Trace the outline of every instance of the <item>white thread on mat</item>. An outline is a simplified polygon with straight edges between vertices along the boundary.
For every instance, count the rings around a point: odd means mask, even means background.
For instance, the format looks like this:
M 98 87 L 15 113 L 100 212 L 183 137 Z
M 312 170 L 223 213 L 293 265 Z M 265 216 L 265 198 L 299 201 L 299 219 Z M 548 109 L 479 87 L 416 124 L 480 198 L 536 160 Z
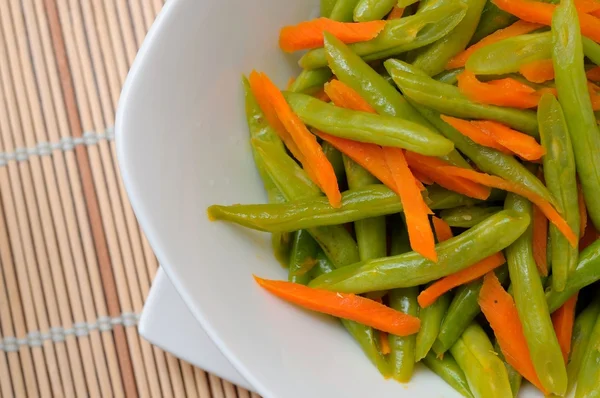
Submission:
M 122 313 L 121 316 L 112 318 L 107 316 L 99 317 L 95 322 L 91 323 L 82 322 L 73 324 L 73 328 L 65 329 L 61 327 L 52 327 L 47 332 L 33 331 L 27 333 L 26 337 L 18 338 L 11 336 L 4 337 L 0 339 L 0 351 L 11 352 L 17 352 L 20 347 L 41 347 L 45 341 L 50 341 L 55 343 L 64 342 L 67 336 L 83 337 L 89 335 L 89 331 L 97 330 L 101 332 L 111 331 L 114 326 L 121 325 L 125 327 L 136 326 L 140 318 L 140 314 L 130 313 Z
M 39 142 L 34 147 L 28 148 L 17 148 L 13 151 L 9 152 L 0 152 L 0 167 L 6 166 L 9 161 L 26 161 L 33 156 L 50 156 L 54 150 L 67 151 L 73 150 L 77 145 L 87 145 L 85 146 L 95 145 L 102 140 L 112 141 L 115 138 L 114 130 L 111 126 L 101 133 L 91 132 L 84 132 L 81 137 L 63 137 L 59 142 Z

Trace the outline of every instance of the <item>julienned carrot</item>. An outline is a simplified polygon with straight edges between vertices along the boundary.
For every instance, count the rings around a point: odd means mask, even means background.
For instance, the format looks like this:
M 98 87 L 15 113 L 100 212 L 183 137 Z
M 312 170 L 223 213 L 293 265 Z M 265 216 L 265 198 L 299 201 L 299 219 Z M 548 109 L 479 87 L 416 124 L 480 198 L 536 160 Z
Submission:
M 586 206 L 582 190 L 581 185 L 578 180 L 577 186 L 578 188 L 578 202 L 580 214 L 580 236 L 583 237 L 585 233 L 588 219 Z
M 487 84 L 504 90 L 520 92 L 521 93 L 532 94 L 536 91 L 533 88 L 513 78 L 503 78 L 501 79 L 497 79 L 488 81 Z
M 600 11 L 600 3 L 596 0 L 575 0 L 574 2 L 577 9 L 580 12 L 593 14 L 596 12 Z
M 433 184 L 434 182 L 430 177 L 425 174 L 421 173 L 420 171 L 413 168 L 411 168 L 411 170 L 416 179 L 420 181 L 422 184 L 429 185 Z
M 354 321 L 382 331 L 400 336 L 405 336 L 417 333 L 420 327 L 420 319 L 393 309 L 369 299 L 353 294 L 341 293 L 320 289 L 311 288 L 300 284 L 284 281 L 267 280 L 254 276 L 257 283 L 268 291 L 285 300 L 305 308 L 337 317 Z
M 448 166 L 444 167 L 440 167 L 440 171 L 452 175 L 464 178 L 483 185 L 515 193 L 526 198 L 538 206 L 546 216 L 559 230 L 567 239 L 574 248 L 577 243 L 577 237 L 566 222 L 551 204 L 535 193 L 521 185 L 510 182 L 499 177 L 453 166 Z
M 398 19 L 402 17 L 404 12 L 404 8 L 394 5 L 391 12 L 388 15 L 386 19 L 389 20 Z
M 440 218 L 434 216 L 432 218 L 435 234 L 437 238 L 438 242 L 443 242 L 452 238 L 453 234 L 451 228 L 447 222 Z
M 442 120 L 449 124 L 461 133 L 476 143 L 488 147 L 492 148 L 507 154 L 513 154 L 506 148 L 497 142 L 493 137 L 486 133 L 469 121 L 444 115 L 441 115 Z
M 471 197 L 482 200 L 486 200 L 489 196 L 491 191 L 488 187 L 474 183 L 466 179 L 447 175 L 439 172 L 439 168 L 445 166 L 451 165 L 439 158 L 422 155 L 407 151 L 405 155 L 410 168 L 428 177 L 434 182 L 445 188 L 465 195 Z
M 481 309 L 493 330 L 502 352 L 507 362 L 523 376 L 539 389 L 546 394 L 540 382 L 532 362 L 531 356 L 523 331 L 522 324 L 520 319 L 512 296 L 505 291 L 495 274 L 491 272 L 484 277 L 484 282 L 479 294 L 478 299 Z
M 533 254 L 538 270 L 542 276 L 548 276 L 547 258 L 547 244 L 548 220 L 539 207 L 534 205 L 533 210 L 533 218 L 532 222 L 533 236 Z
M 377 113 L 355 90 L 338 80 L 333 80 L 327 83 L 326 83 L 324 88 L 325 92 L 333 102 L 335 105 L 346 108 L 371 113 Z
M 324 46 L 324 32 L 329 32 L 344 43 L 349 44 L 369 40 L 375 38 L 385 26 L 386 22 L 380 20 L 365 22 L 341 22 L 322 17 L 311 20 L 302 22 L 296 25 L 283 27 L 280 32 L 279 43 L 281 49 L 286 52 L 291 52 L 308 49 L 322 47 Z
M 280 91 L 267 76 L 253 71 L 249 79 L 258 79 L 260 84 L 265 92 L 266 97 L 275 111 L 279 119 L 304 157 L 305 162 L 303 166 L 311 168 L 317 178 L 316 182 L 328 197 L 330 204 L 334 207 L 341 207 L 341 195 L 333 167 L 323 152 L 315 137 L 307 128 L 297 115 L 293 112 Z
M 493 138 L 498 144 L 524 159 L 531 161 L 540 159 L 545 154 L 545 150 L 534 138 L 530 136 L 512 129 L 500 123 L 493 121 L 472 121 L 471 124 L 479 129 L 487 135 Z
M 255 97 L 268 122 L 274 129 L 292 154 L 303 166 L 305 170 L 313 182 L 320 186 L 317 174 L 313 171 L 312 166 L 306 159 L 283 124 L 280 120 L 270 100 L 269 95 L 263 82 L 262 75 L 254 71 L 249 76 L 249 82 L 251 90 Z
M 450 290 L 458 286 L 466 284 L 483 276 L 505 263 L 506 261 L 502 253 L 498 252 L 458 272 L 445 277 L 432 284 L 422 291 L 418 297 L 419 305 L 423 308 L 430 306 L 441 296 Z
M 553 326 L 566 364 L 567 363 L 571 347 L 572 335 L 575 316 L 575 309 L 578 296 L 578 293 L 577 293 L 568 300 L 551 315 Z
M 504 39 L 525 34 L 542 27 L 543 25 L 531 23 L 519 20 L 513 24 L 503 29 L 501 29 L 487 36 L 478 42 L 467 48 L 467 49 L 453 57 L 446 65 L 446 69 L 452 69 L 464 67 L 466 63 L 472 54 L 479 49 Z
M 587 71 L 586 75 L 589 80 L 596 81 L 596 82 L 600 81 L 600 66 L 598 66 Z
M 429 221 L 428 215 L 433 213 L 426 204 L 420 191 L 415 184 L 407 183 L 410 181 L 414 181 L 414 177 L 408 166 L 402 148 L 383 147 L 384 157 L 396 185 L 396 191 L 399 194 L 402 204 L 404 210 L 411 248 L 418 253 L 434 262 L 437 262 L 437 254 L 435 250 L 435 243 L 433 233 Z
M 551 25 L 553 15 L 556 5 L 527 0 L 493 0 L 493 3 L 501 9 L 516 16 L 521 19 L 529 22 L 542 24 L 547 26 Z M 597 42 L 600 42 L 600 19 L 581 11 L 578 11 L 579 20 L 582 34 Z
M 458 77 L 458 87 L 463 94 L 474 101 L 486 104 L 524 109 L 536 107 L 539 100 L 539 95 L 536 95 L 535 90 L 530 88 L 529 92 L 522 90 L 499 90 L 496 85 L 479 81 L 473 72 L 465 70 Z
M 524 65 L 520 67 L 519 71 L 528 81 L 536 83 L 543 83 L 550 80 L 554 79 L 554 69 L 552 59 L 545 59 L 541 60 L 537 60 Z

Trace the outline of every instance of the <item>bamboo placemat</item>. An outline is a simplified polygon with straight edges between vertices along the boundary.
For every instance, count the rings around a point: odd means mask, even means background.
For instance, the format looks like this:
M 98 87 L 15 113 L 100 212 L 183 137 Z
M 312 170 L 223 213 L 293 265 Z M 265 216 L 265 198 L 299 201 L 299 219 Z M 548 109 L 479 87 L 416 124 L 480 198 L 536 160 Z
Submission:
M 0 397 L 156 397 L 247 398 L 253 394 L 179 360 L 144 341 L 137 333 L 137 321 L 158 264 L 130 206 L 117 168 L 113 129 L 115 112 L 122 84 L 147 30 L 162 7 L 162 0 L 0 0 Z

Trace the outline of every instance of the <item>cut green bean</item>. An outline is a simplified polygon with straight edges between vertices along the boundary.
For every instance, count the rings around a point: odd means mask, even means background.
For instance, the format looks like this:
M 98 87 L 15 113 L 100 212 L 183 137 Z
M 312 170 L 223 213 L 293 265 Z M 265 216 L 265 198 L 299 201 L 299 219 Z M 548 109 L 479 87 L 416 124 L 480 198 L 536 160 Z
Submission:
M 326 141 L 322 143 L 322 148 L 325 155 L 331 164 L 335 174 L 339 185 L 342 182 L 346 179 L 346 172 L 344 163 L 343 156 L 338 150 Z
M 334 9 L 337 0 L 320 0 L 320 16 L 323 17 L 329 18 L 333 9 Z
M 492 215 L 502 210 L 502 207 L 496 206 L 470 206 L 466 207 L 460 207 L 444 210 L 440 214 L 441 218 L 452 227 L 469 228 L 477 224 Z
M 291 282 L 297 283 L 305 285 L 311 280 L 311 271 L 316 263 L 316 257 L 319 250 L 319 246 L 312 237 L 306 230 L 300 230 L 295 233 L 294 236 L 290 258 L 288 274 L 288 280 Z
M 458 68 L 456 69 L 455 69 L 443 72 L 433 77 L 436 81 L 443 83 L 452 85 L 456 85 L 458 81 L 458 75 L 460 75 L 464 70 L 464 68 Z
M 450 301 L 450 295 L 448 293 L 441 296 L 431 305 L 420 310 L 419 317 L 421 321 L 421 327 L 416 338 L 416 361 L 419 361 L 426 357 L 438 336 L 443 319 L 447 312 Z
M 398 65 L 401 61 L 390 59 L 384 62 L 389 74 L 404 94 L 415 102 L 451 116 L 465 118 L 494 120 L 510 126 L 517 130 L 533 136 L 538 136 L 538 128 L 535 112 L 527 110 L 514 109 L 482 104 L 472 101 L 462 94 L 457 87 L 439 82 L 429 77 L 420 74 L 406 72 Z
M 494 349 L 498 356 L 503 362 L 506 368 L 513 397 L 517 398 L 522 382 L 522 377 L 520 373 L 507 362 L 505 358 L 497 341 L 497 339 L 494 343 Z
M 307 70 L 303 70 L 289 87 L 289 91 L 294 92 L 304 93 L 318 88 L 322 88 L 325 83 L 332 77 L 332 71 L 328 68 L 318 68 L 320 69 Z
M 582 41 L 583 51 L 586 57 L 588 57 L 595 65 L 600 65 L 600 45 L 592 40 L 586 37 L 582 37 Z
M 575 398 L 586 398 L 599 396 L 600 392 L 600 317 L 597 317 L 591 332 L 587 346 L 586 352 L 583 358 L 577 379 Z
M 561 106 L 552 94 L 545 94 L 538 105 L 538 120 L 540 128 L 541 143 L 546 152 L 543 157 L 544 175 L 548 189 L 555 198 L 564 218 L 575 234 L 579 236 L 580 224 L 580 216 L 578 198 L 576 167 L 569 133 Z M 576 267 L 579 253 L 578 246 L 573 247 L 559 230 L 552 224 L 550 228 L 551 249 L 550 253 L 552 268 L 552 286 L 555 291 L 562 291 L 565 287 L 568 276 Z
M 554 330 L 540 277 L 533 257 L 532 234 L 532 228 L 528 227 L 524 234 L 506 249 L 506 257 L 516 306 L 530 353 L 533 364 L 541 384 L 547 391 L 559 395 L 564 395 L 567 387 L 567 380 L 566 369 L 559 344 Z M 517 195 L 509 194 L 506 200 L 505 208 L 528 216 L 532 215 L 532 206 L 529 201 Z
M 510 25 L 518 20 L 518 18 L 507 12 L 499 8 L 490 0 L 488 0 L 482 12 L 480 20 L 476 30 L 469 44 L 470 45 L 474 44 L 490 34 L 500 29 L 502 29 Z
M 558 97 L 564 113 L 571 138 L 577 170 L 586 204 L 587 212 L 596 229 L 600 229 L 600 202 L 597 200 L 600 196 L 600 135 L 589 95 L 583 61 L 584 56 L 578 16 L 575 6 L 572 1 L 564 0 L 554 13 L 552 27 L 552 56 Z
M 384 18 L 391 10 L 398 0 L 360 0 L 354 10 L 354 21 L 361 22 L 365 22 L 369 21 L 380 20 Z
M 336 21 L 345 22 L 352 22 L 354 10 L 359 1 L 360 0 L 337 0 L 337 1 L 330 14 L 329 18 Z
M 423 363 L 432 371 L 440 377 L 460 394 L 464 397 L 469 398 L 473 397 L 464 373 L 451 355 L 447 353 L 441 358 L 437 358 L 435 354 L 430 351 L 423 360 Z

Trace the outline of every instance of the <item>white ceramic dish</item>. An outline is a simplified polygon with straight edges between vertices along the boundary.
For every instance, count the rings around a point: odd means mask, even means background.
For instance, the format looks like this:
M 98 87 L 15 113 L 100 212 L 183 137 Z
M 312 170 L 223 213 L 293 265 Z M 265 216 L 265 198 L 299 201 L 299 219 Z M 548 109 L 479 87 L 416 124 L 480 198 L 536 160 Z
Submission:
M 138 326 L 139 333 L 151 343 L 192 364 L 246 389 L 252 389 L 245 379 L 237 372 L 212 341 L 191 313 L 162 269 L 160 269 L 153 282 L 150 293 L 145 302 L 143 310 Z
M 293 1 L 257 0 L 170 0 L 150 31 L 125 84 L 116 123 L 118 152 L 121 170 L 135 211 L 162 265 L 194 316 L 245 379 L 264 397 L 288 398 L 323 397 L 454 397 L 459 396 L 438 377 L 419 366 L 411 383 L 406 385 L 384 380 L 336 320 L 304 311 L 283 302 L 260 289 L 251 278 L 252 273 L 268 278 L 283 279 L 286 275 L 271 254 L 268 236 L 223 223 L 210 223 L 204 210 L 213 203 L 263 202 L 266 198 L 251 158 L 244 117 L 240 75 L 255 68 L 265 72 L 281 85 L 298 72 L 295 58 L 285 56 L 277 49 L 278 28 L 317 15 L 317 0 Z

